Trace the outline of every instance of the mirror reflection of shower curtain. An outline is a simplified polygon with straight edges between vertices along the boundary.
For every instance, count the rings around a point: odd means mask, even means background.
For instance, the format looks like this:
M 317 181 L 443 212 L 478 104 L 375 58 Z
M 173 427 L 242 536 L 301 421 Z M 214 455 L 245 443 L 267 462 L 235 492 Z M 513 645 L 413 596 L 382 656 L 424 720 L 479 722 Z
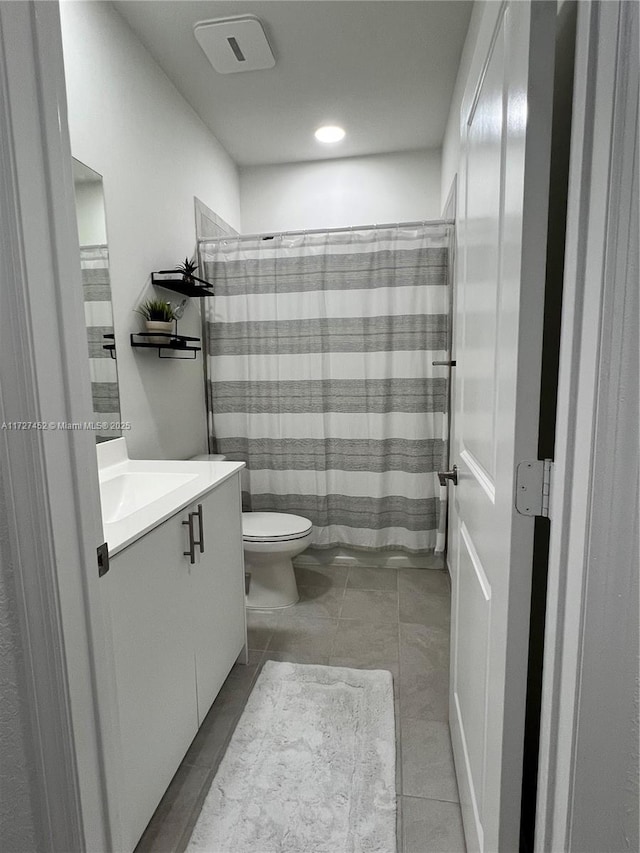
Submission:
M 448 431 L 448 381 L 446 368 L 432 367 L 431 360 L 448 358 L 448 269 L 450 226 L 442 224 L 383 228 L 261 239 L 231 238 L 199 244 L 206 279 L 213 282 L 216 298 L 206 300 L 210 392 L 217 451 L 247 463 L 243 499 L 247 510 L 289 512 L 309 517 L 314 525 L 314 547 L 345 546 L 368 550 L 399 550 L 414 553 L 442 550 L 445 511 L 436 472 L 446 466 Z
M 108 245 L 80 246 L 80 256 L 82 275 L 85 318 L 87 333 L 94 422 L 114 423 L 121 421 L 118 380 L 116 361 L 104 347 L 106 334 L 114 335 L 109 268 Z M 122 431 L 104 428 L 96 432 L 96 439 L 99 441 L 122 436 Z

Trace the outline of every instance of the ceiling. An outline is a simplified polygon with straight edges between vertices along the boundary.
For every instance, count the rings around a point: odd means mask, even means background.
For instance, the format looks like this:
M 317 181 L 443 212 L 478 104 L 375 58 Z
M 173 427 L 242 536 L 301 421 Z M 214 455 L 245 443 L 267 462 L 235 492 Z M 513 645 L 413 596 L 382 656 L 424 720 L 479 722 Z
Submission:
M 265 0 L 260 2 L 239 0 L 115 0 L 114 5 L 171 80 L 234 159 L 240 166 L 292 162 L 437 147 L 441 145 L 472 4 L 463 0 Z M 261 20 L 277 61 L 273 69 L 222 75 L 214 71 L 194 37 L 193 27 L 196 22 L 251 13 Z M 330 147 L 317 142 L 312 133 L 322 124 L 340 124 L 348 132 L 345 140 Z

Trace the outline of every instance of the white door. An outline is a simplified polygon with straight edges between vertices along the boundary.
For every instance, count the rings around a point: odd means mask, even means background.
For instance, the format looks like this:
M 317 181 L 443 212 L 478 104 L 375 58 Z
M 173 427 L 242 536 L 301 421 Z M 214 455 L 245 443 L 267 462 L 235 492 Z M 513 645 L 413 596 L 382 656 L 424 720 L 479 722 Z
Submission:
M 458 466 L 458 485 L 453 488 L 450 532 L 453 594 L 450 720 L 468 851 L 518 851 L 530 591 L 534 519 L 517 514 L 514 507 L 514 473 L 519 460 L 537 458 L 539 389 L 542 340 L 549 161 L 556 5 L 542 2 L 487 3 L 461 114 L 462 131 L 458 205 L 455 426 L 450 460 Z

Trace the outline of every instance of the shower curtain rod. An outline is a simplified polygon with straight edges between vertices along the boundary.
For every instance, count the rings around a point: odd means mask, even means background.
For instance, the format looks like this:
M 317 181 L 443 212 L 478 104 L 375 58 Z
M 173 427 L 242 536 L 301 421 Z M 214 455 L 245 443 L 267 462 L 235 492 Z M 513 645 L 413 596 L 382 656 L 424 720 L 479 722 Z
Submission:
M 340 233 L 363 230 L 385 229 L 403 227 L 407 228 L 423 226 L 454 226 L 454 220 L 444 219 L 442 220 L 426 220 L 359 225 L 336 228 L 279 231 L 248 234 L 228 235 L 212 239 L 203 239 L 197 242 L 202 243 L 207 243 L 231 240 L 241 241 L 248 240 L 258 240 L 268 238 L 294 236 L 301 236 L 309 234 L 323 234 Z

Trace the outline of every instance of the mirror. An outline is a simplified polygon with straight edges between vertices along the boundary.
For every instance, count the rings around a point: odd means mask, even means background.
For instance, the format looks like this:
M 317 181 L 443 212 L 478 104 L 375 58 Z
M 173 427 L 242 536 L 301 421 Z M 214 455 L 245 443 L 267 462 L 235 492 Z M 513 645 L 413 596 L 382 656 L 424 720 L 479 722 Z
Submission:
M 73 164 L 74 189 L 80 250 L 85 318 L 87 333 L 93 406 L 93 423 L 100 425 L 96 429 L 96 441 L 100 442 L 119 437 L 123 434 L 119 426 L 121 420 L 109 268 L 107 236 L 102 176 L 74 158 Z

